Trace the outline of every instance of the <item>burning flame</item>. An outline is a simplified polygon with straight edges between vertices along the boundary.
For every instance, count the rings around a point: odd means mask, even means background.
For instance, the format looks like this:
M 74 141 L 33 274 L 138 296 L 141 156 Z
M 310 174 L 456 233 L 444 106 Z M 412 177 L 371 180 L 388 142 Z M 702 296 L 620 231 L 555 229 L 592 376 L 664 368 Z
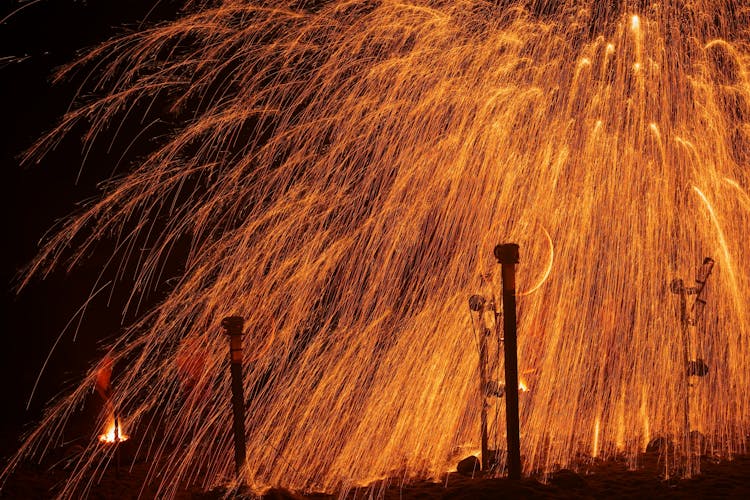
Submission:
M 98 437 L 99 441 L 105 443 L 116 443 L 125 441 L 129 439 L 129 435 L 126 434 L 123 429 L 122 424 L 116 425 L 113 417 L 108 423 L 106 427 L 105 432 Z

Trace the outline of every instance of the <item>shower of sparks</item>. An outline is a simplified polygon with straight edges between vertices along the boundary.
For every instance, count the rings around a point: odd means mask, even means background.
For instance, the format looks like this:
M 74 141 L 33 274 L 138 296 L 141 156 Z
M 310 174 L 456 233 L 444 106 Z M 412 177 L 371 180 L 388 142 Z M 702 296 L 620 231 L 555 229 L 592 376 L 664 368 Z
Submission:
M 519 364 L 529 390 L 520 395 L 522 452 L 525 473 L 571 464 L 578 455 L 625 456 L 633 465 L 652 437 L 665 436 L 678 446 L 667 458 L 677 470 L 685 453 L 684 400 L 689 397 L 690 428 L 705 435 L 705 452 L 724 457 L 746 451 L 750 420 L 750 196 L 750 13 L 744 2 L 729 0 L 596 1 L 364 0 L 306 2 L 224 0 L 192 3 L 179 20 L 105 43 L 67 70 L 95 69 L 87 89 L 102 97 L 76 107 L 28 156 L 34 162 L 79 122 L 89 123 L 86 145 L 133 110 L 168 99 L 182 121 L 131 173 L 108 184 L 99 200 L 71 219 L 43 248 L 27 279 L 61 265 L 75 240 L 73 263 L 83 260 L 98 239 L 118 241 L 111 267 L 137 267 L 132 306 L 162 280 L 162 268 L 174 246 L 191 242 L 183 273 L 164 301 L 130 327 L 110 348 L 119 374 L 113 380 L 113 403 L 128 420 L 128 431 L 153 464 L 151 479 L 161 483 L 161 496 L 173 495 L 181 483 L 226 484 L 233 475 L 227 342 L 218 324 L 232 313 L 246 317 L 247 464 L 242 473 L 248 484 L 335 491 L 387 476 L 436 477 L 479 443 L 478 357 L 467 300 L 470 295 L 500 288 L 492 248 L 501 241 L 521 244 L 518 291 L 537 289 L 519 297 Z M 668 287 L 675 277 L 690 282 L 705 256 L 716 259 L 702 316 L 688 328 L 688 359 L 705 359 L 710 372 L 687 382 L 679 299 Z M 97 368 L 67 397 L 55 403 L 3 474 L 7 475 L 20 460 L 41 454 L 92 389 Z M 94 438 L 61 493 L 66 497 L 85 489 L 113 452 Z M 496 447 L 504 447 L 503 400 L 491 417 Z

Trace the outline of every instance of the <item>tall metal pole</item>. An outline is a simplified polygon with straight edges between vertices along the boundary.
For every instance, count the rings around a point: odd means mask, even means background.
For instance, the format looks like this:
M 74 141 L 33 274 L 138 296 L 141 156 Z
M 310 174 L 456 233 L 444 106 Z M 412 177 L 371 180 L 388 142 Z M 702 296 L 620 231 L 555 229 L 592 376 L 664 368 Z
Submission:
M 480 377 L 481 417 L 480 422 L 481 430 L 481 455 L 482 453 L 481 467 L 484 472 L 488 471 L 490 467 L 490 456 L 488 442 L 488 433 L 487 428 L 488 422 L 487 385 L 487 340 L 486 331 L 483 321 L 480 321 L 480 343 L 479 347 L 480 365 Z
M 114 430 L 115 461 L 116 463 L 116 478 L 120 478 L 120 452 L 119 447 L 121 439 L 120 438 L 120 432 L 119 417 L 117 412 L 113 404 Z
M 244 395 L 242 367 L 243 358 L 242 343 L 244 320 L 241 316 L 231 316 L 223 319 L 221 325 L 230 339 L 230 359 L 234 440 L 234 447 L 236 471 L 239 478 L 246 461 L 245 420 Z
M 676 279 L 671 282 L 670 287 L 671 292 L 679 295 L 680 318 L 683 347 L 683 360 L 686 372 L 681 374 L 680 379 L 684 398 L 683 405 L 683 445 L 685 457 L 684 474 L 688 478 L 700 470 L 700 461 L 697 455 L 694 459 L 693 454 L 698 451 L 693 445 L 690 424 L 690 375 L 705 376 L 708 368 L 700 357 L 693 362 L 691 358 L 689 326 L 696 326 L 699 316 L 706 301 L 703 297 L 706 283 L 712 272 L 715 262 L 711 257 L 706 257 L 702 264 L 699 275 L 696 279 L 698 286 L 694 287 L 686 287 L 682 279 Z M 687 295 L 697 295 L 691 309 L 692 317 L 687 308 Z
M 519 246 L 513 243 L 497 245 L 494 250 L 494 254 L 501 266 L 502 274 L 502 286 L 505 376 L 507 456 L 508 479 L 520 480 L 521 476 L 520 433 L 518 389 L 517 330 L 515 284 L 515 266 L 519 261 Z
M 684 399 L 683 432 L 683 445 L 685 456 L 685 476 L 689 478 L 692 474 L 692 456 L 690 430 L 690 393 L 689 372 L 683 373 L 681 378 L 682 382 Z M 686 304 L 686 295 L 687 291 L 683 285 L 680 291 L 680 302 L 681 326 L 683 345 L 683 359 L 685 370 L 687 372 L 690 361 L 689 325 Z
M 480 422 L 480 426 L 482 451 L 482 471 L 487 472 L 490 468 L 490 452 L 489 441 L 487 437 L 487 334 L 488 330 L 484 323 L 484 300 L 482 300 L 482 307 L 479 311 L 479 394 L 482 407 Z
M 488 405 L 487 401 L 488 389 L 487 358 L 488 358 L 487 347 L 487 339 L 489 331 L 485 323 L 484 317 L 486 302 L 485 298 L 480 295 L 472 295 L 469 300 L 469 305 L 471 310 L 478 313 L 479 341 L 479 358 L 480 380 L 479 386 L 481 407 L 480 420 L 481 462 L 482 471 L 488 471 L 490 467 L 490 455 L 488 443 Z

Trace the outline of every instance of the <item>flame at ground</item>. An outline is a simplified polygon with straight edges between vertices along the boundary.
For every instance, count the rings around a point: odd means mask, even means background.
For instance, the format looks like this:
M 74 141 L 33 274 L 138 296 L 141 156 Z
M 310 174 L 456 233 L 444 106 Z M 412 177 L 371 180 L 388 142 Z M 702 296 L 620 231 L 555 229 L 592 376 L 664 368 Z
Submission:
M 519 298 L 519 369 L 532 389 L 520 399 L 524 472 L 570 465 L 580 453 L 604 457 L 621 453 L 633 461 L 652 437 L 663 437 L 677 443 L 667 465 L 676 468 L 690 452 L 685 430 L 700 429 L 705 436 L 704 452 L 726 457 L 746 449 L 750 422 L 750 275 L 750 197 L 750 55 L 747 5 L 731 0 L 594 1 L 356 0 L 306 2 L 198 1 L 177 21 L 106 43 L 69 69 L 105 68 L 91 90 L 106 94 L 71 111 L 28 157 L 34 161 L 80 121 L 91 125 L 88 142 L 126 113 L 149 112 L 167 101 L 175 128 L 130 174 L 110 183 L 103 195 L 52 237 L 31 270 L 29 279 L 61 264 L 70 241 L 83 241 L 72 260 L 82 260 L 99 239 L 112 238 L 119 248 L 111 260 L 116 277 L 129 261 L 136 269 L 133 304 L 164 279 L 160 273 L 173 248 L 190 241 L 190 252 L 169 296 L 112 344 L 110 354 L 122 367 L 114 404 L 135 416 L 129 428 L 154 439 L 154 477 L 163 478 L 161 496 L 171 496 L 184 481 L 210 487 L 233 475 L 226 340 L 218 326 L 222 317 L 237 313 L 246 318 L 248 351 L 273 339 L 268 352 L 246 366 L 248 483 L 331 491 L 387 474 L 425 477 L 448 469 L 458 447 L 479 440 L 478 355 L 466 298 L 478 292 L 489 298 L 499 291 L 499 275 L 491 250 L 499 242 L 519 243 L 518 291 L 537 290 Z M 7 469 L 41 449 L 86 397 L 95 381 L 96 366 L 87 380 L 51 411 Z M 717 260 L 701 315 L 681 322 L 678 297 L 668 286 L 677 277 L 691 284 L 697 267 L 707 255 Z M 101 447 L 91 447 L 79 464 L 76 479 L 102 462 Z M 688 382 L 684 359 L 707 359 L 709 373 Z M 493 425 L 492 448 L 503 446 L 503 425 Z M 71 479 L 62 495 L 74 496 L 76 481 Z M 497 424 L 505 417 L 501 403 L 492 417 Z M 500 356 L 492 369 L 502 373 Z
M 99 441 L 105 443 L 117 443 L 122 442 L 128 440 L 130 436 L 125 433 L 121 424 L 116 426 L 114 418 L 108 424 L 104 433 L 98 436 Z

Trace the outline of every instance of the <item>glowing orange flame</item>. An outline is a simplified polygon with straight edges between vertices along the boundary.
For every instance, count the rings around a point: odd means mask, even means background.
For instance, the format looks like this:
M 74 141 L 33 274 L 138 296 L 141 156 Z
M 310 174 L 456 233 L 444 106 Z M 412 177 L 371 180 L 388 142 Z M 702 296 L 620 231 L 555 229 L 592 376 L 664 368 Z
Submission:
M 114 418 L 112 418 L 107 425 L 104 433 L 98 436 L 99 441 L 105 443 L 116 443 L 125 441 L 129 439 L 129 435 L 126 434 L 123 429 L 122 424 L 116 425 L 115 424 Z

